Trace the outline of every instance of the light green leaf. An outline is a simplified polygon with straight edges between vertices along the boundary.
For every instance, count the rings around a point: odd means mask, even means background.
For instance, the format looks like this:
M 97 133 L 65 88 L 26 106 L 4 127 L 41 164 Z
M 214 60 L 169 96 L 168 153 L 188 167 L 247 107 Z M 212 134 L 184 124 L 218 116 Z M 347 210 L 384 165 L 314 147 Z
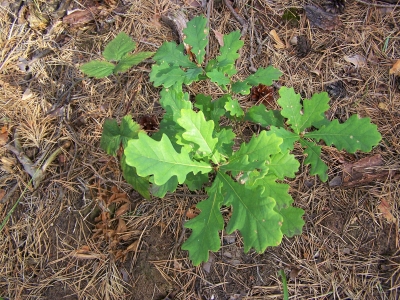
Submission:
M 273 175 L 267 175 L 260 179 L 261 180 L 256 181 L 257 185 L 261 185 L 264 189 L 263 194 L 262 192 L 263 197 L 270 197 L 275 199 L 276 203 L 275 211 L 276 210 L 278 211 L 284 208 L 289 207 L 294 201 L 289 192 L 290 185 L 286 184 L 276 182 L 277 178 Z
M 300 95 L 295 93 L 293 88 L 281 87 L 279 91 L 280 97 L 277 101 L 282 108 L 281 113 L 284 117 L 288 119 L 287 122 L 291 127 L 296 134 L 298 134 L 301 132 L 302 120 L 301 110 L 302 108 L 300 101 Z
M 271 66 L 266 67 L 268 68 L 260 68 L 253 74 L 249 76 L 245 80 L 246 83 L 252 86 L 255 86 L 261 84 L 268 85 L 268 86 L 272 85 L 272 84 L 274 80 L 278 80 L 282 74 L 282 72 L 275 68 Z
M 123 32 L 121 32 L 111 41 L 107 44 L 103 52 L 103 57 L 109 61 L 118 61 L 122 59 L 126 54 L 134 50 L 136 46 L 136 43 L 132 40 L 130 36 Z
M 226 87 L 224 86 L 230 83 L 230 79 L 224 75 L 224 73 L 216 69 L 214 69 L 211 71 L 206 73 L 206 74 L 210 79 L 212 82 L 216 83 L 220 86 L 224 88 Z
M 231 156 L 233 151 L 232 148 L 234 144 L 235 135 L 232 129 L 223 128 L 219 131 L 215 133 L 215 137 L 216 137 L 218 141 L 215 147 L 217 151 L 221 154 L 225 156 Z
M 299 130 L 301 132 L 307 128 L 311 127 L 325 119 L 325 113 L 329 108 L 329 98 L 328 93 L 324 92 L 318 93 L 313 95 L 311 99 L 304 99 L 303 104 L 303 114 L 301 117 L 301 124 Z
M 239 30 L 231 32 L 223 37 L 224 44 L 220 49 L 220 55 L 216 58 L 220 65 L 221 64 L 230 64 L 234 63 L 239 56 L 239 54 L 237 53 L 239 49 L 243 46 L 244 42 L 240 40 L 241 35 Z
M 205 120 L 202 110 L 197 113 L 190 109 L 182 109 L 181 112 L 181 117 L 176 121 L 180 126 L 186 130 L 181 136 L 187 141 L 195 143 L 198 147 L 197 151 L 202 152 L 206 155 L 212 154 L 216 144 L 218 140 L 212 137 L 214 128 L 214 122 Z
M 174 192 L 176 189 L 178 185 L 178 180 L 176 176 L 172 176 L 167 182 L 162 185 L 157 185 L 153 183 L 150 189 L 151 194 L 156 197 L 163 198 L 166 194 L 168 192 Z M 149 182 L 153 182 L 155 178 L 151 177 Z
M 260 124 L 260 125 L 265 127 L 273 125 L 279 127 L 283 127 L 284 125 L 283 117 L 280 113 L 280 111 L 272 110 L 267 111 L 266 107 L 262 104 L 256 106 L 252 106 L 247 112 L 245 116 L 245 120 L 248 121 Z
M 240 118 L 240 117 L 244 116 L 244 112 L 239 103 L 238 100 L 236 100 L 232 99 L 228 94 L 227 96 L 227 100 L 229 100 L 225 103 L 224 107 L 231 117 L 236 117 Z
M 208 183 L 209 179 L 208 174 L 198 174 L 194 175 L 193 173 L 188 173 L 186 179 L 184 183 L 186 184 L 190 191 L 194 191 L 199 190 L 203 187 L 204 184 Z
M 155 53 L 153 52 L 137 52 L 139 53 L 124 56 L 118 63 L 113 71 L 114 73 L 123 72 L 127 71 L 131 67 L 140 63 L 145 59 L 146 59 L 150 57 Z
M 153 58 L 158 64 L 162 64 L 162 63 L 166 62 L 170 65 L 176 65 L 185 68 L 197 68 L 196 64 L 189 60 L 188 56 L 184 55 L 184 45 L 180 43 L 179 47 L 175 42 L 164 42 L 160 48 L 157 51 Z
M 118 149 L 119 149 L 121 142 L 124 148 L 126 147 L 129 140 L 132 139 L 137 138 L 138 134 L 141 130 L 140 125 L 133 121 L 131 116 L 127 115 L 121 121 L 120 127 L 115 119 L 108 119 L 104 121 L 102 136 L 100 142 L 100 146 L 107 154 L 115 156 Z
M 208 197 L 207 199 L 198 203 L 197 208 L 201 210 L 201 214 L 185 223 L 185 228 L 192 229 L 192 233 L 182 246 L 182 250 L 189 250 L 189 257 L 194 265 L 196 266 L 203 262 L 208 261 L 209 255 L 209 251 L 218 251 L 221 245 L 219 233 L 224 227 L 224 221 L 220 211 L 220 209 L 223 200 L 221 192 L 221 183 L 217 178 L 207 192 Z
M 121 163 L 121 167 L 123 174 L 123 176 L 128 183 L 140 194 L 146 199 L 150 200 L 150 193 L 149 191 L 150 187 L 148 177 L 142 177 L 137 174 L 136 170 L 137 169 L 126 164 L 126 156 L 122 154 Z
M 295 174 L 298 170 L 300 165 L 293 154 L 290 154 L 290 150 L 285 152 L 282 152 L 272 155 L 270 161 L 266 163 L 269 169 L 269 174 L 272 173 L 279 179 L 283 180 L 286 177 L 290 178 L 294 178 Z
M 245 156 L 240 157 L 240 159 L 235 159 L 231 161 L 230 161 L 226 164 L 220 166 L 220 171 L 225 172 L 231 172 L 232 176 L 236 177 L 239 173 L 246 172 L 250 172 L 257 169 L 257 170 L 261 170 L 262 173 L 265 174 L 267 173 L 267 168 L 265 162 L 255 161 L 249 162 L 249 158 L 246 154 Z
M 333 144 L 340 150 L 344 149 L 350 153 L 354 153 L 358 150 L 366 152 L 370 152 L 373 146 L 375 146 L 381 141 L 381 136 L 375 124 L 370 123 L 370 118 L 360 118 L 356 115 L 352 115 L 348 120 L 341 124 L 339 124 L 338 120 L 334 120 L 326 126 L 321 127 L 319 130 L 305 134 L 304 137 L 313 138 L 317 140 L 324 140 L 327 145 Z
M 84 64 L 80 67 L 80 70 L 85 74 L 89 76 L 89 77 L 102 78 L 106 77 L 112 74 L 115 67 L 115 65 L 109 62 L 103 61 L 94 60 Z
M 211 96 L 206 96 L 202 94 L 197 94 L 195 98 L 196 104 L 195 102 L 195 106 L 203 112 L 206 119 L 209 120 L 213 120 L 216 127 L 217 126 L 218 126 L 220 118 L 225 114 L 225 111 L 224 106 L 227 100 L 226 97 L 221 97 L 221 98 L 214 101 L 213 102 Z
M 281 229 L 282 233 L 288 237 L 292 237 L 295 235 L 300 235 L 302 232 L 303 227 L 305 223 L 302 217 L 304 214 L 304 210 L 301 209 L 296 207 L 289 206 L 280 210 L 279 209 L 279 214 L 283 217 L 283 221 Z
M 241 159 L 243 156 L 248 155 L 251 161 L 258 161 L 265 162 L 270 160 L 270 156 L 274 154 L 280 153 L 280 144 L 282 143 L 282 139 L 278 137 L 274 134 L 271 134 L 266 131 L 262 131 L 258 136 L 254 135 L 248 143 L 241 144 L 240 149 L 233 154 L 230 160 L 232 161 L 237 159 Z
M 156 87 L 162 85 L 167 88 L 172 86 L 176 84 L 182 84 L 184 80 L 185 76 L 185 72 L 178 66 L 174 65 L 170 66 L 167 62 L 164 62 L 159 65 L 153 65 L 150 74 L 150 79 Z
M 245 188 L 245 186 L 235 182 L 227 175 L 217 171 L 217 177 L 223 184 L 221 191 L 224 197 L 223 204 L 228 206 L 232 205 L 232 215 L 226 228 L 228 235 L 235 230 L 240 230 L 244 241 L 244 251 L 247 252 L 253 247 L 257 252 L 261 253 L 269 246 L 276 246 L 280 244 L 282 237 L 281 227 L 283 219 L 281 215 L 274 210 L 275 204 L 275 199 L 268 197 L 262 197 L 262 188 L 258 187 L 254 189 Z
M 207 27 L 206 29 L 207 19 L 203 16 L 197 16 L 187 23 L 186 27 L 183 31 L 186 37 L 185 36 L 184 42 L 192 47 L 191 50 L 196 57 L 198 64 L 202 64 L 204 60 L 205 54 L 205 48 L 208 43 L 208 35 L 209 31 Z
M 182 109 L 192 109 L 192 104 L 189 100 L 189 94 L 182 91 L 182 85 L 175 85 L 168 88 L 163 88 L 160 93 L 161 98 L 159 99 L 161 105 L 166 111 L 164 118 L 171 119 L 176 122 L 177 119 L 180 118 Z
M 286 150 L 293 150 L 295 142 L 299 140 L 300 136 L 297 134 L 287 130 L 283 128 L 278 128 L 274 126 L 270 126 L 270 132 L 275 134 L 283 139 L 283 142 L 280 147 L 282 151 L 282 152 L 286 152 Z
M 187 69 L 185 73 L 184 84 L 189 85 L 194 81 L 198 81 L 199 75 L 203 73 L 203 69 L 198 67 L 197 68 L 193 68 Z
M 182 148 L 181 153 L 176 152 L 169 139 L 167 136 L 163 135 L 160 141 L 156 141 L 149 137 L 144 133 L 139 133 L 138 139 L 131 140 L 128 142 L 128 146 L 125 150 L 126 160 L 127 164 L 136 168 L 138 175 L 143 177 L 151 175 L 154 175 L 154 183 L 158 185 L 164 185 L 173 175 L 177 176 L 179 184 L 182 184 L 186 178 L 186 174 L 192 172 L 195 174 L 199 172 L 204 173 L 211 172 L 212 168 L 209 164 L 202 162 L 192 161 L 184 148 Z
M 322 159 L 320 158 L 321 152 L 322 147 L 317 145 L 313 142 L 310 142 L 306 140 L 302 139 L 300 141 L 303 147 L 305 147 L 304 153 L 307 155 L 304 164 L 309 164 L 311 165 L 310 174 L 313 175 L 318 175 L 321 180 L 321 181 L 326 182 L 328 179 L 327 170 L 328 172 L 328 167 Z

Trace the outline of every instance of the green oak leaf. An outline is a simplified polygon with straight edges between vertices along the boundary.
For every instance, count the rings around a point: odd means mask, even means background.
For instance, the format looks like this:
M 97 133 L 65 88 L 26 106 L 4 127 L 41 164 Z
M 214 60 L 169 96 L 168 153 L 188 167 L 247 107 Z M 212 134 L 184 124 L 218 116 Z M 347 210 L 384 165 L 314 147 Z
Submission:
M 282 72 L 275 68 L 271 66 L 266 67 L 268 68 L 260 68 L 253 74 L 247 77 L 245 80 L 246 83 L 252 86 L 255 86 L 261 84 L 268 85 L 268 86 L 272 85 L 272 84 L 274 80 L 278 80 L 282 74 Z
M 286 177 L 290 178 L 294 178 L 295 174 L 298 170 L 300 165 L 293 154 L 290 154 L 290 151 L 286 150 L 288 151 L 278 153 L 271 156 L 271 158 L 267 164 L 269 169 L 269 173 L 274 173 L 277 178 L 282 180 Z
M 210 79 L 212 82 L 216 83 L 220 86 L 224 88 L 226 87 L 224 86 L 230 83 L 230 79 L 224 75 L 224 73 L 219 71 L 218 69 L 214 69 L 211 71 L 206 73 L 206 74 Z
M 276 182 L 277 178 L 273 175 L 267 175 L 256 181 L 256 184 L 264 187 L 263 194 L 262 192 L 263 197 L 270 197 L 275 199 L 276 203 L 275 210 L 279 211 L 280 210 L 289 207 L 294 201 L 289 192 L 290 185 L 286 184 Z
M 148 177 L 142 177 L 138 175 L 135 168 L 126 164 L 126 156 L 122 154 L 121 163 L 121 167 L 123 174 L 123 176 L 128 183 L 140 194 L 146 199 L 150 200 L 150 193 L 149 191 L 150 187 Z
M 220 64 L 233 64 L 239 56 L 238 51 L 244 44 L 244 42 L 240 40 L 241 34 L 239 30 L 231 32 L 223 37 L 224 44 L 220 49 L 220 54 L 216 59 L 219 63 Z
M 196 68 L 191 68 L 187 69 L 185 73 L 184 84 L 189 85 L 194 81 L 198 81 L 199 75 L 201 75 L 203 73 L 203 69 L 198 67 Z
M 243 81 L 236 81 L 238 82 L 234 82 L 231 86 L 232 92 L 235 93 L 243 95 L 249 95 L 250 93 L 251 87 L 247 82 Z
M 239 150 L 234 153 L 230 159 L 230 161 L 240 159 L 247 154 L 251 161 L 259 161 L 264 162 L 270 160 L 270 156 L 275 154 L 280 153 L 280 144 L 282 143 L 282 139 L 274 134 L 270 134 L 270 133 L 266 131 L 262 131 L 258 136 L 254 135 L 248 143 L 242 143 Z
M 153 58 L 158 64 L 162 64 L 162 63 L 166 62 L 170 65 L 176 65 L 185 68 L 197 68 L 196 64 L 191 61 L 188 56 L 184 55 L 184 45 L 180 43 L 179 47 L 175 42 L 164 42 L 160 48 L 157 51 Z
M 186 130 L 181 136 L 187 141 L 195 143 L 198 147 L 197 151 L 203 152 L 205 155 L 209 155 L 213 153 L 216 144 L 218 140 L 215 138 L 213 138 L 214 122 L 205 120 L 202 110 L 197 113 L 190 109 L 181 109 L 181 117 L 176 121 L 180 126 Z
M 159 65 L 153 65 L 150 74 L 150 79 L 156 87 L 162 85 L 167 88 L 172 86 L 176 84 L 182 84 L 185 77 L 185 73 L 179 66 L 175 65 L 170 66 L 167 62 L 164 62 Z
M 175 150 L 167 136 L 163 135 L 160 141 L 155 141 L 144 133 L 139 133 L 138 139 L 131 139 L 125 149 L 126 161 L 127 164 L 136 168 L 138 175 L 143 177 L 151 175 L 154 175 L 154 183 L 158 185 L 164 185 L 173 175 L 177 176 L 179 184 L 182 184 L 186 178 L 186 174 L 192 172 L 195 174 L 199 172 L 204 173 L 211 172 L 212 168 L 209 164 L 202 162 L 192 161 L 189 156 L 188 152 L 183 147 L 180 154 Z
M 236 100 L 232 99 L 228 94 L 227 96 L 227 101 L 224 106 L 225 110 L 229 113 L 231 117 L 236 117 L 240 118 L 240 117 L 244 116 L 244 112 L 239 103 L 238 100 Z
M 189 257 L 194 265 L 196 266 L 203 262 L 208 261 L 209 255 L 209 251 L 218 251 L 221 246 L 219 231 L 223 230 L 224 226 L 224 221 L 220 211 L 223 200 L 221 192 L 221 183 L 217 178 L 207 191 L 208 197 L 207 199 L 198 203 L 196 207 L 202 212 L 199 215 L 185 223 L 185 228 L 193 229 L 190 236 L 183 244 L 181 248 L 189 251 Z
M 302 232 L 303 227 L 305 223 L 302 217 L 304 213 L 304 209 L 303 211 L 302 209 L 295 207 L 290 206 L 279 210 L 279 214 L 283 217 L 283 221 L 281 229 L 282 233 L 288 237 L 292 237 L 295 235 L 300 235 Z
M 235 134 L 230 128 L 223 128 L 219 131 L 215 133 L 215 137 L 216 137 L 218 141 L 215 147 L 217 151 L 221 154 L 225 156 L 231 156 L 233 151 L 232 148 L 234 144 Z
M 213 120 L 216 127 L 218 127 L 220 118 L 225 114 L 225 111 L 224 106 L 227 100 L 225 96 L 218 99 L 214 101 L 213 102 L 211 96 L 206 96 L 202 94 L 197 94 L 195 98 L 195 107 L 199 109 L 203 112 L 206 119 L 209 120 Z
M 259 161 L 249 161 L 249 159 L 248 155 L 243 155 L 245 156 L 242 156 L 238 159 L 234 159 L 225 164 L 220 166 L 219 170 L 225 172 L 231 172 L 232 176 L 236 177 L 239 173 L 246 172 L 250 172 L 256 169 L 258 169 L 262 170 L 264 174 L 267 173 L 267 168 L 265 162 Z
M 150 57 L 155 53 L 153 52 L 137 52 L 139 53 L 124 56 L 118 63 L 113 71 L 114 73 L 123 72 L 127 71 L 131 67 L 140 63 L 145 59 L 146 59 Z
M 300 136 L 297 134 L 287 130 L 283 128 L 278 128 L 274 126 L 270 126 L 270 132 L 275 134 L 283 139 L 283 142 L 280 147 L 283 153 L 287 150 L 293 150 L 295 142 L 299 140 Z
M 107 44 L 103 52 L 103 57 L 109 61 L 118 61 L 122 59 L 126 54 L 134 50 L 136 46 L 136 43 L 132 40 L 130 36 L 123 32 L 121 32 L 111 41 Z
M 191 50 L 196 57 L 198 64 L 202 64 L 204 60 L 205 54 L 206 53 L 205 48 L 208 43 L 208 35 L 209 31 L 207 27 L 206 29 L 207 19 L 203 16 L 197 16 L 188 22 L 185 29 L 183 31 L 185 35 L 184 42 L 192 47 Z
M 112 74 L 114 70 L 115 66 L 115 65 L 109 62 L 103 61 L 94 60 L 84 64 L 79 68 L 82 72 L 90 77 L 94 77 L 98 79 L 106 77 Z
M 161 98 L 159 99 L 161 105 L 166 111 L 164 118 L 170 119 L 176 122 L 178 118 L 180 118 L 182 109 L 192 109 L 192 104 L 189 100 L 189 94 L 182 91 L 182 85 L 175 85 L 168 88 L 163 88 L 160 93 Z
M 366 152 L 370 152 L 373 146 L 376 146 L 381 140 L 381 136 L 376 125 L 371 123 L 369 118 L 359 118 L 358 115 L 353 115 L 347 120 L 341 124 L 336 120 L 331 121 L 327 126 L 323 126 L 314 132 L 306 133 L 303 137 L 319 140 L 324 140 L 327 145 L 335 145 L 338 150 L 344 149 L 350 153 L 354 153 L 358 150 Z
M 245 118 L 246 121 L 249 121 L 260 124 L 260 125 L 265 127 L 273 125 L 273 126 L 282 127 L 284 126 L 284 120 L 282 116 L 279 111 L 275 110 L 271 110 L 267 111 L 266 107 L 262 104 L 256 106 L 252 106 L 246 113 Z
M 167 192 L 174 192 L 176 189 L 178 185 L 178 180 L 176 176 L 172 176 L 167 182 L 162 185 L 157 185 L 153 183 L 150 189 L 150 191 L 152 195 L 157 197 L 162 198 L 166 195 Z M 152 177 L 151 176 L 149 182 L 154 182 L 154 178 Z
M 283 220 L 282 216 L 274 210 L 275 204 L 275 199 L 268 197 L 262 197 L 262 192 L 263 188 L 259 186 L 254 189 L 245 188 L 245 186 L 233 181 L 229 176 L 221 172 L 217 172 L 217 177 L 222 183 L 221 191 L 224 198 L 223 205 L 232 206 L 233 213 L 226 228 L 227 233 L 229 234 L 236 230 L 240 230 L 244 241 L 244 251 L 247 252 L 253 247 L 257 252 L 262 253 L 269 246 L 276 246 L 280 244 L 283 236 L 281 231 L 281 227 Z
M 198 174 L 194 175 L 193 173 L 188 173 L 185 181 L 184 184 L 186 184 L 190 191 L 194 191 L 199 190 L 203 187 L 204 184 L 208 183 L 209 179 L 208 174 Z
M 133 121 L 131 116 L 128 115 L 124 117 L 123 116 L 120 127 L 115 119 L 108 119 L 104 122 L 102 134 L 100 142 L 100 146 L 107 154 L 115 156 L 117 151 L 121 143 L 125 149 L 129 140 L 137 138 L 138 134 L 141 130 L 140 125 Z
M 302 118 L 301 111 L 302 107 L 300 101 L 300 95 L 295 93 L 293 88 L 283 87 L 279 89 L 280 98 L 276 101 L 282 108 L 281 113 L 284 117 L 288 119 L 287 122 L 291 127 L 296 134 L 298 134 L 301 132 Z
M 321 181 L 326 182 L 328 179 L 327 170 L 328 172 L 328 167 L 322 159 L 320 158 L 321 152 L 322 147 L 317 145 L 313 142 L 310 142 L 306 140 L 302 139 L 301 138 L 300 142 L 305 149 L 304 152 L 307 155 L 304 164 L 309 164 L 311 165 L 310 174 L 313 175 L 318 175 L 321 180 Z
M 330 108 L 329 103 L 330 100 L 327 92 L 318 93 L 313 95 L 311 99 L 303 99 L 303 114 L 301 117 L 301 125 L 299 129 L 301 133 L 305 129 L 317 124 L 325 119 L 325 112 Z

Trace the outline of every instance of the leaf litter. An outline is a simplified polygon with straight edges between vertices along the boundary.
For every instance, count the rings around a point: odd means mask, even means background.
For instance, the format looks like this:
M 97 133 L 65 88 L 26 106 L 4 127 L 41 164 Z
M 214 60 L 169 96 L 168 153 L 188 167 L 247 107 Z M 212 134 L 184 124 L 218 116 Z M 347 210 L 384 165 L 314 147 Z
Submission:
M 239 290 L 245 290 L 249 299 L 271 298 L 271 293 L 280 295 L 281 283 L 276 280 L 276 269 L 286 265 L 294 265 L 303 270 L 298 274 L 296 283 L 288 283 L 290 295 L 301 294 L 311 299 L 322 292 L 331 292 L 338 298 L 345 298 L 352 295 L 367 299 L 376 297 L 375 286 L 382 286 L 386 297 L 398 298 L 398 261 L 392 241 L 394 236 L 387 226 L 375 227 L 377 211 L 369 211 L 371 201 L 379 198 L 370 194 L 371 187 L 381 187 L 390 197 L 384 198 L 391 209 L 398 206 L 398 182 L 391 179 L 346 190 L 336 188 L 329 191 L 316 179 L 311 191 L 303 189 L 302 181 L 309 178 L 305 175 L 301 179 L 292 181 L 296 204 L 302 207 L 307 207 L 308 225 L 311 235 L 306 234 L 292 243 L 285 241 L 279 250 L 271 250 L 265 255 L 247 254 L 240 257 L 242 265 L 237 267 L 216 256 L 207 276 L 182 260 L 177 260 L 183 266 L 180 271 L 174 268 L 174 260 L 167 257 L 152 258 L 157 269 L 171 283 L 178 292 L 174 299 L 196 299 L 199 293 L 205 298 L 228 298 Z M 387 141 L 378 152 L 382 152 L 384 162 L 394 160 L 398 142 L 396 109 L 399 105 L 397 92 L 389 95 L 387 91 L 375 90 L 375 80 L 387 81 L 388 70 L 399 56 L 390 43 L 386 58 L 380 55 L 385 33 L 390 31 L 390 21 L 376 17 L 374 9 L 367 11 L 363 5 L 347 2 L 346 21 L 338 30 L 355 35 L 365 32 L 365 39 L 359 41 L 361 46 L 353 45 L 349 53 L 344 53 L 345 45 L 336 37 L 337 33 L 316 31 L 307 27 L 290 29 L 299 34 L 305 29 L 310 32 L 315 50 L 302 61 L 302 67 L 320 70 L 321 74 L 317 81 L 312 74 L 303 71 L 284 51 L 278 55 L 269 50 L 274 44 L 263 43 L 263 54 L 254 58 L 256 66 L 265 65 L 267 59 L 284 71 L 285 75 L 280 84 L 292 86 L 306 95 L 318 90 L 322 80 L 331 82 L 338 74 L 337 56 L 341 59 L 350 53 L 358 53 L 370 57 L 362 51 L 364 46 L 372 47 L 381 65 L 372 65 L 362 71 L 369 90 L 348 86 L 348 97 L 333 101 L 332 113 L 339 109 L 370 116 L 378 123 Z M 73 277 L 69 264 L 64 267 L 40 249 L 48 249 L 46 239 L 38 239 L 44 232 L 52 238 L 51 231 L 36 222 L 27 230 L 23 220 L 34 220 L 37 213 L 31 213 L 29 205 L 25 205 L 8 229 L 11 234 L 2 238 L 10 253 L 16 253 L 14 245 L 23 245 L 25 253 L 43 253 L 39 256 L 42 263 L 49 263 L 53 267 L 32 279 L 33 271 L 19 269 L 23 262 L 16 254 L 16 263 L 5 257 L 1 261 L 2 273 L 14 279 L 18 287 L 0 285 L 1 291 L 8 290 L 7 296 L 12 297 L 17 293 L 26 297 L 44 297 L 56 289 L 88 299 L 99 299 L 105 297 L 122 299 L 132 290 L 116 291 L 120 283 L 116 280 L 119 271 L 111 267 L 103 273 L 96 273 L 102 266 L 101 260 L 69 262 L 77 266 Z M 60 248 L 54 251 L 59 258 L 68 253 L 64 239 L 70 237 L 71 246 L 76 239 L 82 242 L 73 249 L 97 253 L 97 249 L 84 241 L 79 232 L 82 227 L 79 214 L 73 220 L 76 230 L 66 231 L 68 235 L 63 235 L 64 223 L 56 220 L 58 209 L 68 216 L 67 205 L 83 197 L 74 178 L 83 176 L 85 180 L 100 175 L 93 170 L 100 170 L 100 155 L 85 144 L 96 145 L 103 116 L 96 119 L 89 117 L 87 123 L 77 132 L 64 131 L 78 139 L 82 149 L 78 149 L 79 167 L 70 160 L 71 178 L 60 177 L 59 183 L 68 188 L 68 195 L 57 202 L 54 178 L 45 182 L 46 190 L 41 190 L 38 200 L 46 200 L 48 211 L 38 205 L 45 202 L 26 199 L 41 217 L 41 221 L 62 229 L 57 240 Z M 68 106 L 68 113 L 75 113 L 75 107 L 89 111 L 92 105 L 109 103 L 107 114 L 117 114 L 123 95 L 105 81 L 97 82 L 86 82 L 72 94 L 74 101 L 72 106 Z M 121 27 L 128 26 L 141 32 L 132 34 L 139 38 L 146 35 L 146 42 L 159 45 L 165 40 L 174 39 L 170 29 L 163 24 L 163 30 L 153 29 L 142 15 L 154 12 L 153 4 L 145 8 L 141 2 L 125 11 L 131 21 L 116 20 L 111 29 L 117 33 Z M 36 95 L 39 90 L 49 99 L 56 99 L 55 90 L 68 83 L 70 69 L 55 72 L 56 57 L 36 61 L 40 69 L 29 86 Z M 0 74 L 2 81 L 13 83 L 4 87 L 4 97 L 11 100 L 3 111 L 17 124 L 23 121 L 20 116 L 28 114 L 15 96 L 22 92 L 15 88 L 21 77 L 21 73 L 11 69 L 9 74 Z M 62 58 L 71 64 L 85 61 L 81 53 L 91 53 L 93 36 L 85 28 L 62 48 Z M 279 3 L 262 8 L 264 14 L 255 14 L 260 27 L 254 27 L 264 35 L 263 27 L 269 30 L 271 21 L 278 32 L 283 33 L 286 29 L 280 22 L 279 12 L 284 11 L 284 7 Z M 133 104 L 133 112 L 142 115 L 155 112 L 160 117 L 160 111 L 154 110 L 152 97 L 153 93 L 146 85 Z M 174 215 L 176 201 L 181 201 L 181 196 L 175 194 L 170 198 L 166 199 L 156 211 L 147 213 L 161 219 L 166 225 L 177 220 L 165 217 Z M 338 237 L 329 230 L 333 227 L 325 213 L 338 210 L 337 221 L 352 225 Z M 229 31 L 234 22 L 229 13 L 218 8 L 211 11 L 211 16 Z M 83 284 L 90 278 L 92 282 L 110 275 L 112 285 L 104 281 L 103 286 L 109 290 L 99 295 L 103 288 L 97 290 Z M 10 178 L 21 180 L 26 176 L 16 161 L 11 167 Z M 143 272 L 130 273 L 129 266 L 124 274 L 125 282 L 135 274 L 142 277 L 135 283 L 137 288 L 146 277 Z M 96 38 L 104 41 L 101 31 L 97 31 L 95 21 L 83 25 L 96 34 Z M 14 54 L 25 58 L 27 45 L 21 45 Z M 10 270 L 21 270 L 25 277 L 24 283 Z M 53 285 L 39 278 L 65 282 L 65 286 Z M 117 169 L 101 176 L 114 181 Z M 136 84 L 134 73 L 126 78 L 128 86 Z M 82 51 L 71 60 L 70 56 L 73 46 Z M 399 21 L 398 10 L 391 10 L 391 17 L 395 22 Z M 56 164 L 51 166 L 47 179 L 55 175 L 57 168 Z M 320 54 L 322 44 L 332 41 L 330 45 Z M 302 280 L 313 283 L 305 288 L 299 284 Z M 154 287 L 154 281 L 147 281 L 146 288 Z M 61 207 L 50 206 L 52 202 L 62 203 Z M 201 87 L 189 87 L 213 90 L 213 86 Z M 237 10 L 244 12 L 246 8 L 239 4 Z M 381 111 L 377 105 L 382 103 L 386 109 Z M 176 227 L 165 225 L 166 232 Z M 150 249 L 158 247 L 161 237 Z M 7 151 L 7 159 L 16 159 Z M 14 67 L 18 61 L 11 55 Z M 157 282 L 157 288 L 163 288 L 163 283 Z M 175 243 L 174 236 L 170 236 L 170 243 Z M 332 291 L 332 282 L 339 287 Z M 44 86 L 38 87 L 38 77 Z M 359 95 L 364 92 L 369 96 L 364 98 Z M 177 193 L 188 194 L 182 188 Z M 250 280 L 251 276 L 257 278 L 255 283 Z M 352 157 L 347 160 L 355 162 L 356 157 Z M 12 38 L 9 45 L 16 45 Z M 57 81 L 53 74 L 60 74 Z M 330 273 L 332 269 L 338 270 L 335 274 Z M 15 26 L 11 36 L 17 33 Z M 151 51 L 156 50 L 146 43 Z M 258 271 L 265 283 L 259 279 Z M 33 98 L 27 101 L 31 106 Z M 351 255 L 340 256 L 345 252 Z M 52 123 L 57 130 L 57 123 Z M 240 248 L 240 237 L 237 243 Z M 30 241 L 35 241 L 39 247 Z M 166 292 L 160 298 L 165 298 Z

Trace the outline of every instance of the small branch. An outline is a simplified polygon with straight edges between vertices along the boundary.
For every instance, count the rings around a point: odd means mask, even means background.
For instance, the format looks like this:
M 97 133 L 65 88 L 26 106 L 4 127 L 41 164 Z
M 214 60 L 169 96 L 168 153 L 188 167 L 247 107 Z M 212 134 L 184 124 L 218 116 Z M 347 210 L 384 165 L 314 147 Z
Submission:
M 244 37 L 247 33 L 248 28 L 248 24 L 246 20 L 245 20 L 237 13 L 236 12 L 230 2 L 230 0 L 224 0 L 224 3 L 228 8 L 237 20 L 242 26 L 241 36 Z

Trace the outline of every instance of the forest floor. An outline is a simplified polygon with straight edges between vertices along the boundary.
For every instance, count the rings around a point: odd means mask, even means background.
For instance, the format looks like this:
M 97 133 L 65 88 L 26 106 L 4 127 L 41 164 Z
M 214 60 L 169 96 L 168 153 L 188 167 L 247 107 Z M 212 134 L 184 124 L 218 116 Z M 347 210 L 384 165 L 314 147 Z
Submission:
M 0 234 L 0 298 L 21 299 L 283 299 L 282 270 L 287 274 L 289 299 L 400 299 L 400 252 L 399 248 L 400 190 L 400 73 L 392 67 L 400 57 L 400 7 L 387 4 L 381 6 L 372 1 L 347 1 L 343 11 L 322 5 L 323 1 L 287 0 L 283 1 L 239 0 L 233 4 L 238 19 L 222 1 L 210 1 L 203 6 L 195 0 L 45 1 L 2 1 L 0 9 L 0 220 L 5 222 Z M 296 206 L 305 209 L 303 234 L 289 239 L 285 238 L 280 246 L 267 249 L 262 255 L 252 251 L 244 253 L 241 235 L 222 233 L 223 248 L 211 254 L 208 262 L 194 268 L 180 244 L 190 233 L 181 226 L 187 218 L 187 210 L 206 196 L 203 192 L 194 194 L 183 187 L 161 199 L 145 200 L 126 183 L 122 176 L 117 158 L 108 156 L 99 146 L 104 121 L 108 118 L 121 119 L 128 111 L 136 121 L 147 115 L 160 121 L 164 113 L 158 102 L 160 89 L 153 87 L 149 80 L 151 59 L 122 74 L 102 79 L 83 78 L 78 66 L 100 57 L 105 44 L 122 31 L 130 35 L 140 51 L 156 51 L 164 41 L 178 41 L 177 33 L 163 21 L 163 15 L 180 9 L 190 19 L 201 13 L 209 18 L 210 42 L 207 58 L 215 57 L 219 48 L 216 36 L 249 27 L 243 32 L 244 47 L 237 65 L 239 78 L 245 78 L 255 68 L 272 65 L 284 72 L 277 85 L 292 87 L 306 99 L 321 91 L 328 91 L 331 97 L 328 117 L 343 121 L 353 114 L 371 118 L 384 138 L 371 153 L 348 154 L 329 146 L 323 146 L 322 159 L 329 165 L 329 180 L 325 183 L 310 175 L 308 166 L 302 164 L 296 178 L 288 181 Z M 112 197 L 121 197 L 131 207 L 122 216 L 125 226 L 122 233 L 128 237 L 122 242 L 93 233 L 100 223 L 98 217 Z M 346 187 L 344 165 L 355 170 L 363 157 L 379 162 L 361 169 L 365 180 L 353 179 Z M 33 187 L 30 172 L 40 169 L 46 159 L 52 155 L 56 158 L 47 166 L 42 178 Z M 260 128 L 243 122 L 235 130 L 239 135 L 250 137 Z M 213 89 L 211 82 L 187 86 L 191 95 Z M 311 20 L 316 8 L 305 5 L 319 6 L 324 12 L 328 9 L 333 14 Z M 244 110 L 255 103 L 244 95 L 239 101 Z M 299 149 L 295 149 L 296 156 L 302 163 L 305 158 Z M 268 101 L 269 108 L 277 108 L 277 103 Z

